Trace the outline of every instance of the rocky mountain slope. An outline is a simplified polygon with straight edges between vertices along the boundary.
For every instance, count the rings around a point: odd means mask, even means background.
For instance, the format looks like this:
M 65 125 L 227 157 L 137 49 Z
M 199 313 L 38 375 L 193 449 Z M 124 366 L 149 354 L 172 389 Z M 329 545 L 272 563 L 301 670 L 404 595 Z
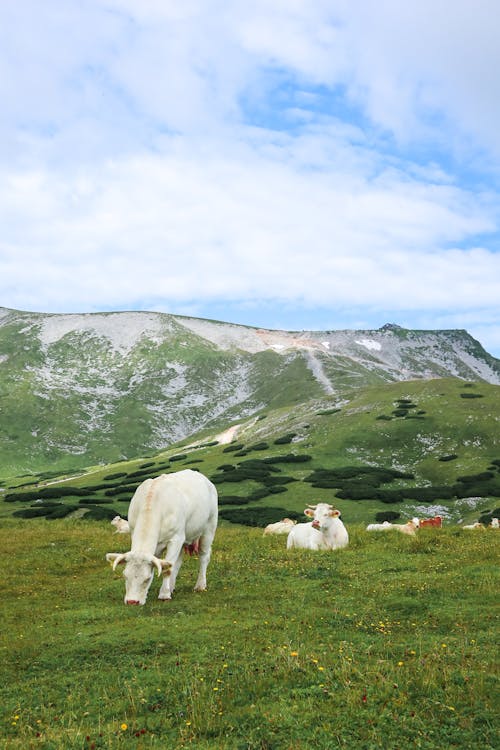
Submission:
M 361 388 L 396 382 L 451 377 L 500 385 L 500 361 L 490 356 L 466 331 L 413 331 L 390 324 L 377 330 L 305 332 L 272 331 L 213 321 L 156 313 L 129 312 L 61 315 L 30 313 L 0 308 L 0 438 L 1 476 L 28 473 L 52 466 L 62 470 L 98 463 L 108 463 L 156 451 L 204 430 L 223 430 L 233 422 L 267 411 L 329 396 L 340 404 Z

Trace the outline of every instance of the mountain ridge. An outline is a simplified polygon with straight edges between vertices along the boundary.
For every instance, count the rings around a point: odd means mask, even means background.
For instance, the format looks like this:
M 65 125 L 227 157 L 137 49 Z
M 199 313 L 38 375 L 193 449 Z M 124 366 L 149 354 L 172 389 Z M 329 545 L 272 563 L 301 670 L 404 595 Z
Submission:
M 379 384 L 446 377 L 500 384 L 500 364 L 465 330 L 415 331 L 390 323 L 375 330 L 282 331 L 158 312 L 36 313 L 0 308 L 0 451 L 6 476 L 29 466 L 31 471 L 51 463 L 62 467 L 115 461 L 162 449 L 209 428 L 221 430 L 237 420 L 261 413 L 265 409 L 290 406 L 307 400 L 329 396 L 343 400 L 354 390 Z

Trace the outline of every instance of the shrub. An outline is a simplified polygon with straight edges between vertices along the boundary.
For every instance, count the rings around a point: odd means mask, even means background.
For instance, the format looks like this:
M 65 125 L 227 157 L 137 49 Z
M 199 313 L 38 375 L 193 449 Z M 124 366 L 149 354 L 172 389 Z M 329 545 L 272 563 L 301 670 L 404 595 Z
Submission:
M 291 432 L 273 441 L 275 445 L 287 444 L 292 442 L 293 438 L 297 436 L 297 433 Z
M 171 456 L 170 459 L 171 462 L 185 460 L 183 459 L 187 458 L 187 454 L 176 454 L 178 455 Z
M 443 456 L 437 459 L 441 462 L 446 462 L 454 460 L 458 458 L 458 455 L 456 454 L 451 454 L 449 455 Z
M 259 451 L 268 449 L 269 447 L 268 443 L 264 441 L 259 442 L 253 445 L 248 448 L 249 451 Z
M 224 509 L 220 510 L 221 517 L 230 522 L 254 527 L 264 527 L 268 524 L 280 520 L 284 517 L 288 517 L 294 520 L 303 519 L 303 514 L 283 508 L 259 507 L 260 508 L 230 509 Z
M 230 444 L 226 447 L 224 448 L 222 452 L 225 453 L 242 450 L 244 447 L 244 445 L 240 443 L 233 443 L 235 444 Z
M 385 414 L 378 416 L 377 415 L 376 420 L 382 421 L 391 421 L 392 419 L 392 417 L 388 415 L 383 415 Z
M 482 394 L 474 393 L 460 393 L 460 397 L 464 399 L 484 398 Z
M 375 514 L 375 518 L 376 522 L 381 523 L 385 521 L 391 521 L 399 519 L 401 515 L 399 512 L 393 511 L 383 511 Z

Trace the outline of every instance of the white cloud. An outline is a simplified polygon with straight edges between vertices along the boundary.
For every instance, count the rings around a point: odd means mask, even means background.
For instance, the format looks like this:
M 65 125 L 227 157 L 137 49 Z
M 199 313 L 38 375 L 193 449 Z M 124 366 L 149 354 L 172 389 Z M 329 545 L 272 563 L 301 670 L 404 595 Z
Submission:
M 146 306 L 157 309 L 204 309 L 217 302 L 290 306 L 353 311 L 358 319 L 377 310 L 418 319 L 472 319 L 476 329 L 495 341 L 494 322 L 500 296 L 498 240 L 499 202 L 495 184 L 500 158 L 498 71 L 500 55 L 494 32 L 500 9 L 495 1 L 349 2 L 342 0 L 261 0 L 249 4 L 241 1 L 107 0 L 23 2 L 6 1 L 0 11 L 0 94 L 4 106 L 0 135 L 0 304 L 27 309 L 77 311 Z M 474 184 L 464 174 L 474 166 Z

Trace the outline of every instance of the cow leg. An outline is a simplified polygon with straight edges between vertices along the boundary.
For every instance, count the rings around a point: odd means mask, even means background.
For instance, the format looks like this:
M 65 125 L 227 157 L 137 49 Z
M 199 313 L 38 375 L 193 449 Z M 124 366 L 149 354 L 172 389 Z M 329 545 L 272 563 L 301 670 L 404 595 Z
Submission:
M 210 560 L 212 543 L 215 534 L 215 530 L 207 532 L 200 537 L 199 546 L 199 572 L 194 591 L 205 591 L 207 587 L 206 584 L 206 572 Z
M 158 597 L 161 600 L 170 600 L 174 591 L 177 575 L 182 564 L 183 540 L 173 540 L 168 544 L 165 556 L 165 560 L 169 561 L 173 561 L 170 574 L 163 576 L 163 580 Z

